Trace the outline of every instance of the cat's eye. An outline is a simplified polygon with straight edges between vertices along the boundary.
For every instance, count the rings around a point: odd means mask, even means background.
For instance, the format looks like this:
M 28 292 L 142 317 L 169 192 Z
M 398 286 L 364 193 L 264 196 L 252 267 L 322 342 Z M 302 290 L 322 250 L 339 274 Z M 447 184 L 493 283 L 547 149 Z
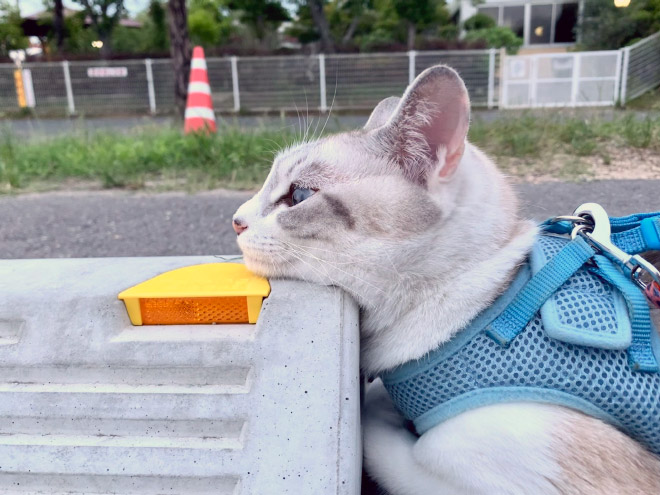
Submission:
M 304 188 L 294 184 L 291 188 L 291 205 L 294 206 L 298 204 L 307 199 L 317 192 L 316 190 L 308 188 Z

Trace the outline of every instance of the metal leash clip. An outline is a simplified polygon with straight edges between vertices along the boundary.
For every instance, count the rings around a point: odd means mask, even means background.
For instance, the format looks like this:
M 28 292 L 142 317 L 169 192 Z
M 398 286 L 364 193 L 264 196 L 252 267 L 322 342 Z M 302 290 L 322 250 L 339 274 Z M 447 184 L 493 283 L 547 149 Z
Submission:
M 571 216 L 561 218 L 572 222 L 574 226 L 570 236 L 574 239 L 579 235 L 603 254 L 618 261 L 635 284 L 642 289 L 649 300 L 655 305 L 660 307 L 660 272 L 649 262 L 640 255 L 631 255 L 618 248 L 611 240 L 611 227 L 609 217 L 603 207 L 595 203 L 585 203 L 577 208 Z

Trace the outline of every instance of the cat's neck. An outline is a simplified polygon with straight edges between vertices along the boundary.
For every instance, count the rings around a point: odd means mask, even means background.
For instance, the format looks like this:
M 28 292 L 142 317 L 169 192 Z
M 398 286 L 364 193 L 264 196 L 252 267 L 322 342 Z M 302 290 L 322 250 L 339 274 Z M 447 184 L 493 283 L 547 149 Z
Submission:
M 429 253 L 425 260 L 415 260 L 419 267 L 399 271 L 397 279 L 387 287 L 387 291 L 373 291 L 362 302 L 362 366 L 365 373 L 371 375 L 420 357 L 447 341 L 463 328 L 505 290 L 517 269 L 527 256 L 536 236 L 536 229 L 533 223 L 519 219 L 517 201 L 512 189 L 502 175 L 482 153 L 472 146 L 468 146 L 459 169 L 461 174 L 455 178 L 452 193 L 453 197 L 439 201 L 453 201 L 453 206 L 437 232 L 428 232 Z M 373 286 L 383 281 L 373 280 Z

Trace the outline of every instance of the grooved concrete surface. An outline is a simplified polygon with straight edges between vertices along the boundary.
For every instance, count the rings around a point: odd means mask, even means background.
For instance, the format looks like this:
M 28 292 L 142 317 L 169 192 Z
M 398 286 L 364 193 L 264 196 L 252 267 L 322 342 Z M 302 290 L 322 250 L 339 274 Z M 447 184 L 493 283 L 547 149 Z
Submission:
M 218 325 L 132 326 L 117 294 L 122 290 L 165 271 L 187 265 L 218 261 L 212 257 L 164 257 L 45 260 L 0 260 L 0 494 L 77 493 L 144 495 L 170 494 L 177 495 L 302 494 L 357 495 L 360 489 L 361 463 L 358 308 L 341 290 L 291 281 L 271 281 L 272 289 L 256 325 Z
M 111 256 L 148 256 L 232 254 L 238 251 L 230 221 L 233 214 L 240 204 L 250 197 L 251 193 L 216 191 L 196 194 L 174 193 L 151 194 L 109 191 L 92 192 L 65 192 L 0 197 L 0 258 L 102 257 Z M 632 181 L 598 181 L 583 183 L 566 183 L 520 184 L 518 188 L 528 216 L 541 220 L 556 214 L 570 214 L 577 205 L 586 202 L 600 202 L 611 215 L 621 215 L 641 211 L 660 211 L 660 180 Z

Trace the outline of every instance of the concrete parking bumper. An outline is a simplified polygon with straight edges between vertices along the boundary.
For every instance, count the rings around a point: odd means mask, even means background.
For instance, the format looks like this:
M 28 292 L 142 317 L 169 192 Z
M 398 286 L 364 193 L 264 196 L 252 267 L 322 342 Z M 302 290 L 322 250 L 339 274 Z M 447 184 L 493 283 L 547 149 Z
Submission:
M 212 257 L 178 257 L 0 261 L 0 493 L 253 494 L 359 494 L 361 470 L 358 308 L 341 290 L 290 281 L 271 281 L 272 288 L 256 325 L 214 325 L 132 326 L 118 292 L 172 268 L 218 260 Z

